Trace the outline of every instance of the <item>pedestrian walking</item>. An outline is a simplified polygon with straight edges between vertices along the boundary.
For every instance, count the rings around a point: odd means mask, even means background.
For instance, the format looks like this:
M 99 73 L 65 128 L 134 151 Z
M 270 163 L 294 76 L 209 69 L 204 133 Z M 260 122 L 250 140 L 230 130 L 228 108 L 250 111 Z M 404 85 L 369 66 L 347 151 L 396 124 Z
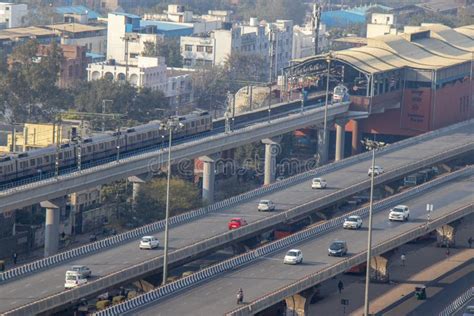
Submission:
M 448 246 L 446 249 L 445 255 L 446 253 L 446 257 L 449 257 L 450 253 L 450 250 Z
M 12 256 L 12 259 L 15 266 L 17 263 L 17 257 L 18 257 L 16 252 L 14 252 Z
M 403 253 L 402 252 L 401 258 L 401 262 L 402 266 L 405 266 L 406 259 L 406 255 Z
M 469 237 L 468 241 L 469 247 L 470 249 L 472 247 L 473 239 L 472 237 Z
M 344 286 L 342 281 L 341 279 L 338 283 L 338 286 L 339 294 L 341 294 L 343 289 L 344 289 Z

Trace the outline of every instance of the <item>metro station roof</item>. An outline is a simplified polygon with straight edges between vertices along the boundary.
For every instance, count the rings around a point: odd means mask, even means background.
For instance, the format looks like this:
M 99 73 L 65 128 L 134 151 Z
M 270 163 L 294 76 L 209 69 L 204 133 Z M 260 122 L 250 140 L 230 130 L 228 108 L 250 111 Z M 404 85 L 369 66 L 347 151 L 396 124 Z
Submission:
M 373 38 L 368 38 L 366 46 L 331 52 L 331 60 L 341 61 L 364 73 L 369 74 L 379 73 L 406 67 L 418 69 L 435 70 L 445 68 L 471 60 L 474 50 L 474 25 L 454 29 L 438 24 L 424 24 L 415 30 L 397 35 L 385 35 Z M 327 54 L 294 60 L 294 67 L 299 68 L 319 60 L 324 60 L 328 58 Z

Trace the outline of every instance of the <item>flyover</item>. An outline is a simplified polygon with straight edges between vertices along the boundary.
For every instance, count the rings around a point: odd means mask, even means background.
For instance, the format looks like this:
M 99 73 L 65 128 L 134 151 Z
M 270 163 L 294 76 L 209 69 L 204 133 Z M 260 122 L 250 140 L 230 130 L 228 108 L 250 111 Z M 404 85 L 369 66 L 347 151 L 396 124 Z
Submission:
M 62 175 L 57 178 L 51 178 L 0 191 L 0 212 L 16 209 L 76 192 L 95 186 L 132 176 L 149 173 L 152 164 L 164 165 L 167 161 L 167 148 L 161 149 L 151 151 L 147 150 L 142 153 L 135 153 L 130 157 L 124 157 L 119 160 L 89 168 L 84 170 Z M 188 158 L 195 158 L 233 148 L 249 143 L 276 136 L 307 126 L 321 124 L 324 120 L 324 107 L 317 108 L 291 114 L 284 114 L 278 118 L 272 118 L 270 122 L 261 122 L 235 130 L 230 133 L 218 133 L 206 137 L 198 136 L 186 142 L 173 146 L 171 158 L 173 162 Z M 328 120 L 331 121 L 338 117 L 344 118 L 348 112 L 349 102 L 328 106 Z
M 133 310 L 128 314 L 139 315 L 220 315 L 228 313 L 230 315 L 251 315 L 290 297 L 311 288 L 321 282 L 343 272 L 352 267 L 365 261 L 367 228 L 365 223 L 363 229 L 354 231 L 343 230 L 341 226 L 326 233 L 308 237 L 301 242 L 288 245 L 285 249 L 262 256 L 251 262 L 209 278 L 180 291 L 160 299 L 140 309 Z M 474 178 L 471 166 L 469 176 L 448 182 L 426 190 L 424 194 L 415 196 L 405 200 L 395 200 L 374 214 L 373 231 L 374 256 L 384 253 L 420 236 L 444 224 L 452 222 L 474 212 Z M 410 221 L 403 223 L 396 223 L 388 221 L 387 209 L 401 202 L 411 208 Z M 335 239 L 347 240 L 349 248 L 349 258 L 327 257 L 327 246 Z M 282 261 L 286 251 L 291 248 L 297 248 L 302 250 L 304 257 L 303 264 L 292 266 L 284 265 Z M 235 302 L 235 294 L 238 288 L 244 288 L 245 304 L 239 307 Z M 435 210 L 428 225 L 425 207 L 428 202 L 435 205 Z M 120 310 L 118 306 L 109 311 L 99 312 L 98 315 L 113 315 L 114 311 Z M 148 302 L 142 298 L 141 303 L 137 301 L 138 306 Z M 298 297 L 295 302 L 298 306 Z
M 344 160 L 272 185 L 261 195 L 242 200 L 235 199 L 236 203 L 225 206 L 183 223 L 172 228 L 170 246 L 173 250 L 170 254 L 170 262 L 175 264 L 196 257 L 205 252 L 250 236 L 255 233 L 272 227 L 289 219 L 308 214 L 316 209 L 325 207 L 337 201 L 368 188 L 367 168 L 370 160 L 370 153 L 352 157 Z M 1 312 L 32 304 L 42 312 L 46 308 L 52 308 L 99 292 L 112 286 L 129 281 L 157 271 L 162 265 L 161 250 L 147 252 L 138 250 L 137 243 L 140 234 L 124 243 L 115 245 L 108 244 L 97 252 L 93 252 L 72 260 L 63 260 L 58 264 L 32 274 L 27 274 L 23 277 L 13 279 L 3 285 L 0 300 L 0 308 Z M 403 141 L 389 146 L 377 154 L 377 163 L 387 168 L 386 174 L 376 178 L 377 184 L 398 178 L 417 169 L 450 159 L 460 154 L 474 150 L 474 140 L 471 136 L 474 132 L 474 127 L 470 121 L 462 124 Z M 72 264 L 85 264 L 91 267 L 96 277 L 89 284 L 67 292 L 62 292 L 64 271 Z M 279 213 L 256 213 L 256 203 L 261 197 L 275 200 Z M 251 225 L 233 232 L 227 232 L 226 224 L 229 218 L 238 215 L 246 218 Z M 310 189 L 310 179 L 316 174 L 323 174 L 329 180 L 329 188 L 324 191 L 315 191 Z M 148 231 L 140 230 L 139 234 L 155 233 L 162 230 Z M 43 283 L 48 279 L 48 285 Z

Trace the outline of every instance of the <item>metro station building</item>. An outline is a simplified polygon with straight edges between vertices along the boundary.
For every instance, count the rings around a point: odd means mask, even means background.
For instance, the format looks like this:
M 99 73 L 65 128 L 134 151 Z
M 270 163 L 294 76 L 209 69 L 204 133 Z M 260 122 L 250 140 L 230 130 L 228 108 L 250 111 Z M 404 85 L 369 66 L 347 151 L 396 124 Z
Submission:
M 316 89 L 321 90 L 326 89 L 327 75 L 329 66 L 330 89 L 342 83 L 349 89 L 351 105 L 349 110 L 367 113 L 367 117 L 348 121 L 345 126 L 345 132 L 352 132 L 352 152 L 357 152 L 362 134 L 379 134 L 401 138 L 416 135 L 469 119 L 474 117 L 474 103 L 472 99 L 473 87 L 474 25 L 454 29 L 438 24 L 422 24 L 422 26 L 406 28 L 404 34 L 394 35 L 386 35 L 367 39 L 366 46 L 331 52 L 327 54 L 314 56 L 299 60 L 295 60 L 286 73 L 288 78 L 314 77 L 318 83 Z

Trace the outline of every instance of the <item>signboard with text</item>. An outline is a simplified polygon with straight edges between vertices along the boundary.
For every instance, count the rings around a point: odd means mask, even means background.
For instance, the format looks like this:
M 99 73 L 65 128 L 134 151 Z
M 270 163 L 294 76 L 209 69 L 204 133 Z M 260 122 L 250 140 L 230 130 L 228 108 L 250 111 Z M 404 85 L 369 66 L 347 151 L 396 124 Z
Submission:
M 421 88 L 417 89 L 406 89 L 404 93 L 403 99 L 403 103 L 401 113 L 401 127 L 403 128 L 421 131 L 428 131 L 430 127 L 431 99 L 431 89 L 427 88 Z

